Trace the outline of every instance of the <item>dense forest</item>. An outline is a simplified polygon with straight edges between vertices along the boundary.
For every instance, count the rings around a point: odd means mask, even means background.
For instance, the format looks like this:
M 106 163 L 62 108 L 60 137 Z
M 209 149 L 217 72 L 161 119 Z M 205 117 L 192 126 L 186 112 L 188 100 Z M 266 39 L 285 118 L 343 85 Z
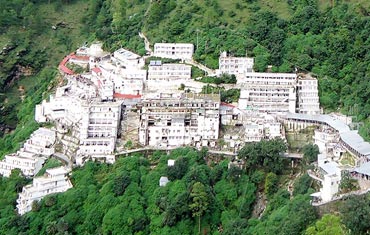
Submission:
M 320 101 L 325 112 L 338 111 L 355 117 L 354 121 L 359 123 L 361 135 L 369 140 L 370 134 L 370 19 L 370 3 L 365 0 L 279 0 L 274 1 L 256 0 L 73 0 L 0 0 L 0 137 L 0 156 L 16 150 L 38 125 L 33 119 L 34 106 L 56 87 L 61 80 L 55 67 L 63 57 L 80 46 L 98 40 L 104 42 L 105 48 L 110 51 L 123 46 L 144 55 L 144 44 L 137 33 L 143 31 L 151 42 L 190 42 L 195 44 L 195 60 L 217 69 L 219 52 L 225 50 L 236 56 L 248 55 L 255 58 L 255 71 L 265 71 L 269 64 L 274 72 L 311 72 L 319 78 Z M 368 217 L 370 209 L 368 196 L 351 197 L 333 209 L 336 213 L 330 215 L 316 210 L 309 203 L 309 196 L 315 186 L 307 175 L 302 175 L 294 181 L 293 192 L 289 192 L 287 185 L 310 161 L 302 161 L 299 167 L 293 169 L 277 156 L 286 146 L 278 140 L 246 145 L 238 156 L 246 162 L 245 168 L 228 167 L 228 159 L 211 157 L 205 150 L 179 149 L 169 155 L 161 152 L 119 158 L 114 165 L 89 163 L 71 173 L 74 188 L 64 193 L 47 197 L 39 203 L 35 203 L 32 212 L 19 217 L 14 210 L 17 194 L 28 181 L 16 171 L 8 178 L 0 178 L 0 234 L 197 234 L 200 230 L 202 234 L 346 234 L 365 234 L 370 228 Z M 218 90 L 227 102 L 237 100 L 239 90 Z M 268 203 L 261 217 L 256 213 L 258 205 L 262 200 Z M 159 187 L 159 178 L 165 175 L 172 181 L 165 187 Z M 218 84 L 220 79 L 204 78 L 203 82 Z M 176 159 L 175 167 L 166 167 L 169 158 Z M 204 92 L 221 88 L 208 84 Z
M 309 193 L 313 192 L 311 179 L 306 174 L 297 179 L 292 194 L 287 191 L 288 172 L 292 170 L 286 159 L 279 156 L 287 148 L 281 139 L 246 145 L 238 157 L 245 161 L 245 167 L 241 168 L 237 165 L 228 165 L 229 160 L 222 157 L 209 155 L 206 149 L 199 151 L 188 148 L 176 149 L 169 154 L 158 151 L 144 155 L 140 154 L 120 158 L 112 165 L 90 162 L 83 167 L 74 170 L 71 176 L 74 187 L 64 193 L 48 196 L 40 202 L 33 204 L 32 211 L 20 217 L 14 211 L 16 193 L 27 182 L 15 171 L 10 178 L 2 178 L 0 182 L 1 193 L 0 198 L 0 234 L 158 234 L 285 234 L 345 234 L 345 226 L 363 233 L 369 226 L 369 222 L 351 219 L 355 210 L 354 207 L 364 206 L 364 216 L 369 209 L 365 198 L 349 199 L 341 208 L 341 217 L 337 215 L 327 215 L 318 220 L 317 210 L 309 204 Z M 261 218 L 257 218 L 255 202 L 267 200 L 268 204 Z M 170 182 L 164 187 L 159 186 L 160 176 L 168 176 Z M 168 166 L 167 161 L 171 159 L 175 160 L 174 166 Z M 345 225 L 340 220 L 346 219 Z

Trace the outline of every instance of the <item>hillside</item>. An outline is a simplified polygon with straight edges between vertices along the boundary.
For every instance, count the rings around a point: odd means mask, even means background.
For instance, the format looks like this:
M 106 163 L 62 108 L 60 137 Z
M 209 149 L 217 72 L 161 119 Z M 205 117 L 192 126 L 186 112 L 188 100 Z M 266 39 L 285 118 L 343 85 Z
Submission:
M 0 0 L 0 136 L 0 156 L 16 150 L 38 125 L 34 120 L 34 106 L 47 96 L 62 80 L 56 68 L 61 59 L 79 46 L 98 40 L 104 42 L 105 49 L 112 51 L 123 46 L 144 55 L 144 44 L 137 34 L 143 31 L 151 42 L 191 42 L 196 46 L 195 60 L 217 69 L 220 51 L 226 50 L 235 55 L 255 56 L 255 71 L 265 71 L 269 64 L 274 72 L 289 72 L 296 71 L 311 72 L 319 78 L 320 101 L 325 112 L 338 111 L 355 117 L 354 121 L 361 126 L 360 132 L 365 138 L 370 139 L 370 19 L 370 4 L 364 0 L 333 1 L 327 0 L 232 0 L 228 1 L 214 0 L 45 0 L 38 1 L 23 0 Z M 76 169 L 72 173 L 74 188 L 65 193 L 47 197 L 39 203 L 35 203 L 31 213 L 19 217 L 14 210 L 17 193 L 28 181 L 15 172 L 9 179 L 0 177 L 0 234 L 197 234 L 200 228 L 203 234 L 327 234 L 344 234 L 349 229 L 358 234 L 366 233 L 370 227 L 367 221 L 359 221 L 360 216 L 367 217 L 370 212 L 368 197 L 350 198 L 333 210 L 338 214 L 321 216 L 309 203 L 309 195 L 316 186 L 307 175 L 296 176 L 301 172 L 306 172 L 307 166 L 302 162 L 293 170 L 287 162 L 274 158 L 286 147 L 281 143 L 264 142 L 245 146 L 239 157 L 247 161 L 246 168 L 228 167 L 229 160 L 207 155 L 205 151 L 196 151 L 192 149 L 179 149 L 168 155 L 162 152 L 122 157 L 114 165 L 100 164 L 89 162 L 85 167 Z M 171 181 L 167 187 L 158 187 L 158 178 L 168 174 Z M 166 166 L 169 158 L 177 160 L 176 171 Z M 273 157 L 263 162 L 260 153 Z
M 273 65 L 273 71 L 292 72 L 296 67 L 299 71 L 312 72 L 320 79 L 321 104 L 326 111 L 339 111 L 357 117 L 356 121 L 363 125 L 360 133 L 368 139 L 370 127 L 369 121 L 370 107 L 368 83 L 369 73 L 369 4 L 365 1 L 357 1 L 335 2 L 335 6 L 331 7 L 332 1 L 321 0 L 317 2 L 313 0 L 265 1 L 243 0 L 223 1 L 215 0 L 199 1 L 165 0 L 161 1 L 125 0 L 105 1 L 101 0 L 79 1 L 39 1 L 22 5 L 20 1 L 2 1 L 1 3 L 4 9 L 1 23 L 0 46 L 5 49 L 0 56 L 1 65 L 0 74 L 0 101 L 3 105 L 0 121 L 3 133 L 7 128 L 14 129 L 17 123 L 22 122 L 15 111 L 20 109 L 20 101 L 30 94 L 37 94 L 36 90 L 44 82 L 40 75 L 42 70 L 53 68 L 63 56 L 83 44 L 97 39 L 103 41 L 108 49 L 113 50 L 123 46 L 131 49 L 141 54 L 145 53 L 143 41 L 138 37 L 138 32 L 143 31 L 152 43 L 166 41 L 191 42 L 196 45 L 195 59 L 212 68 L 217 68 L 219 52 L 225 50 L 235 55 L 243 55 L 247 52 L 249 56 L 255 57 L 255 70 L 264 71 L 268 65 Z M 58 26 L 55 31 L 51 26 Z

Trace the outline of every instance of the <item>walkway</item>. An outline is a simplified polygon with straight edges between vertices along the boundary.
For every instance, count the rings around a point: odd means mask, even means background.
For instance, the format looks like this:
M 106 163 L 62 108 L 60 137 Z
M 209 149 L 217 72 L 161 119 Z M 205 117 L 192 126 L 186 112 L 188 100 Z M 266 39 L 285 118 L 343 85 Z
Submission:
M 319 177 L 311 170 L 307 170 L 307 174 L 312 178 L 318 181 L 323 182 L 323 179 Z
M 120 151 L 114 155 L 118 155 L 129 154 L 144 151 L 153 151 L 157 150 L 168 151 L 173 150 L 179 147 L 166 147 L 168 148 L 154 147 L 148 146 L 146 147 L 129 150 L 124 150 Z M 214 154 L 224 155 L 231 156 L 237 156 L 237 153 L 230 152 L 226 151 L 208 150 L 209 153 Z
M 325 205 L 325 204 L 333 202 L 341 199 L 352 195 L 362 195 L 368 193 L 370 191 L 370 187 L 369 189 L 355 191 L 343 194 L 338 195 L 334 197 L 333 198 L 333 199 L 329 201 L 325 201 L 313 202 L 310 204 L 313 206 L 318 206 Z
M 284 153 L 283 156 L 287 158 L 300 159 L 302 159 L 303 158 L 303 154 L 293 153 Z
M 207 76 L 216 76 L 216 71 L 209 68 L 204 65 L 201 64 L 197 62 L 192 59 L 190 60 L 185 60 L 185 63 L 192 65 L 199 68 L 200 69 L 206 72 L 207 74 Z
M 71 160 L 65 155 L 61 153 L 57 152 L 52 155 L 54 156 L 60 160 L 66 163 L 68 168 L 71 169 L 72 169 L 73 164 Z
M 141 32 L 139 32 L 139 37 L 143 39 L 144 39 L 145 49 L 147 51 L 147 55 L 152 56 L 153 54 L 153 52 L 151 48 L 150 47 L 150 43 L 146 36 Z

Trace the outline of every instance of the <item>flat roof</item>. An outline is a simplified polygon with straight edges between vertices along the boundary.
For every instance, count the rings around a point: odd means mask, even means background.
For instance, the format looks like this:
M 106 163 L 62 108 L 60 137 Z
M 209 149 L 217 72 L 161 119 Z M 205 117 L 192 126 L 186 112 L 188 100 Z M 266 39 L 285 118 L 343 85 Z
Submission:
M 169 46 L 173 45 L 177 46 L 175 45 L 182 46 L 192 46 L 193 48 L 193 44 L 191 43 L 156 43 L 154 44 L 155 48 L 157 46 Z
M 40 128 L 38 129 L 33 133 L 37 135 L 50 136 L 55 136 L 55 131 L 45 128 Z
M 296 78 L 297 76 L 297 74 L 293 73 L 274 73 L 258 72 L 247 72 L 246 74 L 245 72 L 245 77 L 249 77 L 247 76 L 254 77 L 266 77 L 270 78 L 281 77 L 285 77 Z
M 319 164 L 319 167 L 323 169 L 326 173 L 330 175 L 335 174 L 338 172 L 340 172 L 340 170 L 337 163 L 335 162 L 327 162 L 329 163 Z
M 55 168 L 51 168 L 46 170 L 46 172 L 50 174 L 50 175 L 54 175 L 65 174 L 69 172 L 65 167 L 59 167 Z
M 122 57 L 126 59 L 136 59 L 140 58 L 140 56 L 134 53 L 123 48 L 120 49 L 114 52 L 116 55 L 116 53 Z

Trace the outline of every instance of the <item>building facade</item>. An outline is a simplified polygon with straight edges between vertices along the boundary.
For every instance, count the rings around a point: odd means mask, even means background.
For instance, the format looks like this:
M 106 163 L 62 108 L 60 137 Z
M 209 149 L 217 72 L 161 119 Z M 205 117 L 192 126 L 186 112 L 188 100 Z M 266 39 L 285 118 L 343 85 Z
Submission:
M 160 95 L 156 98 L 144 99 L 142 103 L 141 116 L 139 131 L 139 140 L 140 144 L 145 145 L 163 147 L 173 147 L 185 145 L 205 146 L 210 145 L 214 145 L 219 135 L 219 117 L 220 95 L 182 94 L 176 96 L 171 94 L 167 96 Z
M 6 177 L 9 177 L 13 169 L 20 169 L 25 176 L 32 176 L 36 174 L 41 169 L 43 164 L 48 156 L 54 155 L 54 145 L 56 137 L 55 131 L 48 129 L 44 128 L 40 128 L 32 133 L 29 139 L 26 141 L 21 149 L 15 153 L 10 154 L 5 156 L 5 157 L 0 163 L 0 174 Z
M 242 78 L 238 79 L 237 83 L 241 85 L 241 90 L 239 102 L 239 108 L 243 110 L 252 110 L 270 113 L 277 113 L 288 112 L 295 113 L 296 109 L 296 84 L 297 78 L 296 74 L 282 73 L 248 73 Z
M 154 46 L 154 56 L 159 57 L 175 59 L 188 60 L 192 59 L 192 57 L 194 50 L 194 45 L 189 43 L 155 43 Z
M 217 74 L 222 75 L 220 74 L 239 75 L 248 73 L 253 72 L 254 60 L 254 58 L 244 57 L 240 57 L 228 56 L 227 52 L 225 51 L 223 52 L 222 52 L 219 58 L 219 68 L 217 72 Z
M 156 61 L 151 61 L 148 68 L 148 80 L 168 80 L 187 79 L 191 79 L 191 67 L 190 65 L 182 64 L 163 64 L 159 63 Z M 152 63 L 152 62 L 156 62 L 157 63 Z
M 69 170 L 63 167 L 47 169 L 45 175 L 40 177 L 35 177 L 32 184 L 24 186 L 22 191 L 19 195 L 17 202 L 17 209 L 19 214 L 22 215 L 29 211 L 31 211 L 32 207 L 32 203 L 35 201 L 39 201 L 47 195 L 55 193 L 64 192 L 73 187 L 67 176 Z
M 318 89 L 318 83 L 317 79 L 314 78 L 309 75 L 299 75 L 298 77 L 297 92 L 297 102 L 298 100 L 297 108 L 297 112 L 299 113 L 315 115 L 316 114 L 320 114 L 319 100 Z

